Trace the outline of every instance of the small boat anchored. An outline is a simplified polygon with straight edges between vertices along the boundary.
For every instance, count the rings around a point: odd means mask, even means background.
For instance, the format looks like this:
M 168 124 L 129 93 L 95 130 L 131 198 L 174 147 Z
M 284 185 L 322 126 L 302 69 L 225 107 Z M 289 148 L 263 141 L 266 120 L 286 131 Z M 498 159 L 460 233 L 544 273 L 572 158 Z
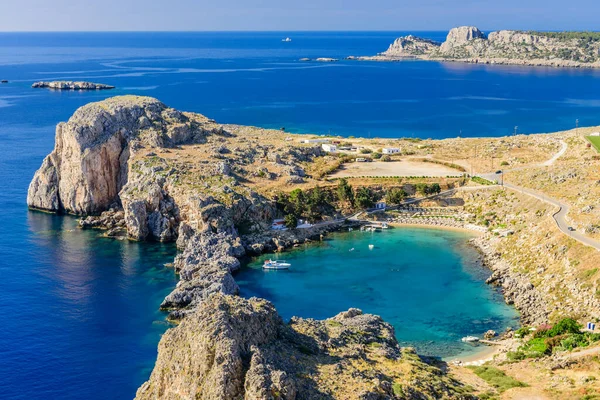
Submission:
M 270 270 L 283 270 L 288 269 L 292 265 L 284 260 L 266 260 L 263 265 L 263 269 Z
M 462 342 L 471 343 L 479 342 L 480 339 L 478 337 L 472 336 L 467 336 L 465 337 L 461 338 Z
M 292 40 L 291 38 L 287 37 L 284 39 L 282 39 L 282 42 L 291 42 Z
M 369 246 L 368 244 L 369 250 L 373 250 L 374 246 L 373 244 L 369 244 Z

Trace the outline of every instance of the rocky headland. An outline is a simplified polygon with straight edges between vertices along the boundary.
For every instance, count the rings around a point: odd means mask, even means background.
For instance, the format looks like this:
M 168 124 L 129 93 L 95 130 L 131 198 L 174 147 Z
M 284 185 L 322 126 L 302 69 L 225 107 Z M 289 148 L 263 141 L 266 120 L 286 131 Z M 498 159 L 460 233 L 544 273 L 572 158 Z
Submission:
M 83 90 L 81 91 L 92 90 L 107 90 L 116 88 L 110 85 L 81 81 L 53 81 L 49 82 L 43 81 L 33 83 L 31 88 L 47 88 L 53 90 L 72 90 L 76 91 Z
M 453 378 L 442 364 L 420 358 L 413 350 L 398 347 L 392 327 L 377 317 L 352 309 L 324 321 L 295 318 L 284 324 L 271 303 L 261 299 L 245 300 L 237 296 L 239 289 L 232 274 L 239 266 L 241 256 L 280 251 L 315 240 L 338 228 L 341 220 L 335 210 L 324 216 L 324 222 L 307 229 L 270 230 L 273 219 L 282 216 L 275 201 L 266 195 L 288 187 L 318 184 L 317 172 L 339 166 L 339 158 L 324 154 L 318 143 L 293 140 L 284 132 L 232 125 L 222 125 L 199 114 L 180 112 L 148 97 L 121 96 L 80 107 L 68 121 L 57 126 L 55 148 L 44 160 L 29 186 L 27 202 L 32 209 L 79 215 L 81 227 L 103 229 L 108 237 L 175 242 L 181 251 L 173 264 L 181 280 L 160 305 L 178 325 L 167 332 L 160 342 L 158 359 L 150 380 L 138 390 L 138 399 L 202 398 L 295 399 L 323 398 L 390 399 L 473 398 L 473 389 Z M 525 312 L 525 323 L 546 323 L 558 308 L 550 308 L 552 292 L 532 283 L 530 271 L 517 268 L 505 260 L 501 245 L 487 236 L 478 243 L 494 272 L 489 281 L 503 287 L 506 299 Z M 495 205 L 496 193 L 482 201 L 477 193 L 463 198 L 484 214 Z M 543 144 L 519 142 L 520 158 L 528 157 L 524 143 L 530 143 L 536 158 L 543 147 L 555 148 L 546 138 Z M 499 138 L 493 154 L 501 154 L 513 144 Z M 519 218 L 546 214 L 530 206 Z M 583 313 L 596 302 L 577 308 L 575 296 L 568 303 Z M 431 151 L 434 145 L 414 144 L 415 151 Z M 444 152 L 460 143 L 452 140 L 444 143 Z M 521 223 L 533 225 L 532 219 L 524 219 Z M 557 252 L 556 269 L 561 261 Z M 525 242 L 523 253 L 530 247 Z
M 377 61 L 395 61 L 411 58 L 427 60 L 467 62 L 468 63 L 563 67 L 588 68 L 600 68 L 600 34 L 592 32 L 546 32 L 502 30 L 485 34 L 477 28 L 472 26 L 463 26 L 450 30 L 445 41 L 440 44 L 428 39 L 416 37 L 412 35 L 396 39 L 387 50 L 377 55 L 360 57 L 351 56 L 350 59 Z

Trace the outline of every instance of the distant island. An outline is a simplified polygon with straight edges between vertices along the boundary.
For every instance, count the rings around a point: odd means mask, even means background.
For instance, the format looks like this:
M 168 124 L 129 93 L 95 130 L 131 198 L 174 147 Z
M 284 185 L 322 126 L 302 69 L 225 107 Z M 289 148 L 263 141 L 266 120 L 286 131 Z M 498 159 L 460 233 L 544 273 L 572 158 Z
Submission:
M 55 81 L 49 82 L 41 81 L 39 82 L 35 82 L 32 86 L 32 88 L 46 88 L 56 90 L 104 90 L 113 89 L 116 87 L 110 85 L 81 81 L 73 82 L 75 81 Z
M 378 61 L 397 61 L 409 58 L 442 61 L 453 61 L 470 63 L 586 68 L 600 68 L 600 32 L 546 32 L 502 30 L 486 34 L 471 25 L 451 29 L 445 41 L 441 43 L 411 35 L 398 38 L 391 44 L 387 50 L 374 56 L 351 56 L 346 59 L 353 60 Z

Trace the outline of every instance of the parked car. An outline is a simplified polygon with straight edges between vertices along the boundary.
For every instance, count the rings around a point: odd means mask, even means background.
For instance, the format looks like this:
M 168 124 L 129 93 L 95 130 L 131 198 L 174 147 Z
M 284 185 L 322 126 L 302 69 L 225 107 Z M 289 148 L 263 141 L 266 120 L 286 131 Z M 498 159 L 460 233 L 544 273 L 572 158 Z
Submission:
M 572 227 L 570 226 L 569 225 L 568 230 L 572 232 L 576 230 Z

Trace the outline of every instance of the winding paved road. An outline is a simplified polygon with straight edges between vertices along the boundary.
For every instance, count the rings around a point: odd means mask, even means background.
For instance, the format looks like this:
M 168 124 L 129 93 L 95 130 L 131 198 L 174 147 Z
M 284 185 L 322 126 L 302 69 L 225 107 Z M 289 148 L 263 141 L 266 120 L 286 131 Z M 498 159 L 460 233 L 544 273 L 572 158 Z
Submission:
M 569 230 L 570 226 L 566 221 L 566 217 L 570 209 L 569 205 L 537 191 L 508 183 L 503 181 L 503 176 L 500 176 L 500 182 L 503 186 L 530 196 L 552 205 L 558 207 L 558 211 L 552 215 L 559 229 L 565 234 L 585 245 L 592 247 L 600 251 L 600 242 L 578 232 Z M 545 162 L 535 166 L 550 166 L 567 151 L 568 146 L 565 141 L 561 141 L 562 147 L 554 156 Z M 477 175 L 483 178 L 492 181 L 498 180 L 498 174 L 491 172 Z M 523 167 L 506 170 L 506 172 L 510 172 L 522 170 L 530 167 Z

